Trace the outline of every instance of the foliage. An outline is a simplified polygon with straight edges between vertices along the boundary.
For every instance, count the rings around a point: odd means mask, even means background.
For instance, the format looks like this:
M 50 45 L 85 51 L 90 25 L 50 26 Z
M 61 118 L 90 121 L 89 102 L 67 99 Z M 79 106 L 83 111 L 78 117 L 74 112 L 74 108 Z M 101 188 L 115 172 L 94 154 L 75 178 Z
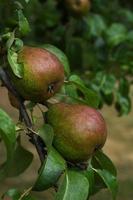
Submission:
M 58 57 L 63 64 L 66 76 L 65 82 L 60 92 L 55 96 L 55 100 L 73 103 L 85 104 L 95 108 L 100 108 L 105 104 L 110 105 L 114 105 L 120 115 L 128 114 L 131 109 L 130 87 L 133 82 L 132 78 L 133 74 L 132 49 L 133 43 L 133 32 L 132 30 L 133 16 L 131 9 L 132 1 L 116 0 L 109 1 L 103 0 L 93 0 L 91 3 L 91 8 L 86 15 L 80 17 L 73 15 L 65 5 L 65 1 L 57 0 L 47 0 L 43 1 L 35 0 L 16 1 L 10 0 L 1 0 L 0 5 L 0 67 L 6 68 L 8 66 L 18 78 L 23 78 L 23 66 L 17 62 L 18 51 L 22 48 L 24 44 L 36 46 L 40 46 L 47 49 Z M 102 189 L 108 188 L 112 194 L 112 198 L 116 199 L 118 187 L 116 169 L 111 161 L 102 151 L 98 151 L 87 163 L 79 163 L 79 165 L 68 163 L 54 148 L 52 144 L 54 133 L 52 127 L 48 124 L 44 124 L 37 132 L 40 137 L 45 144 L 47 151 L 43 162 L 39 170 L 37 179 L 30 188 L 25 190 L 24 192 L 19 189 L 11 189 L 1 196 L 2 199 L 9 197 L 14 200 L 21 199 L 36 199 L 31 195 L 32 191 L 42 191 L 51 187 L 55 188 L 55 200 L 68 200 L 73 199 L 82 200 L 86 200 Z M 0 108 L 0 136 L 5 144 L 7 152 L 7 159 L 0 167 L 0 181 L 8 177 L 17 176 L 25 171 L 32 161 L 33 157 L 32 153 L 23 147 L 21 143 L 21 130 L 4 111 Z M 33 120 L 34 107 L 38 105 L 32 103 L 28 107 Z M 45 118 L 45 112 L 41 111 L 44 118 Z M 85 164 L 86 168 L 82 168 Z

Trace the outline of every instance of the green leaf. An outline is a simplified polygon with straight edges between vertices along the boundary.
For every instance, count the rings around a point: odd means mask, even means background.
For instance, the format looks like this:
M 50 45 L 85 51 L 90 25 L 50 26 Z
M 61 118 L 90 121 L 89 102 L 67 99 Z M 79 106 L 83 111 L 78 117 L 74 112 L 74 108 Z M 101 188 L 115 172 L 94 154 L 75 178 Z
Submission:
M 21 50 L 23 46 L 23 41 L 21 39 L 17 38 L 15 38 L 14 43 L 13 47 L 12 45 L 12 50 L 16 51 L 16 52 Z
M 88 196 L 89 190 L 89 183 L 87 179 L 84 175 L 79 172 L 71 170 L 67 170 L 69 171 L 66 171 L 64 179 L 61 185 L 60 186 L 56 196 L 55 200 L 86 200 Z
M 23 65 L 20 63 L 18 63 L 18 54 L 14 51 L 10 49 L 8 49 L 8 56 L 7 54 L 8 61 L 13 72 L 18 78 L 22 78 L 23 76 Z
M 97 14 L 92 14 L 90 15 L 85 18 L 85 21 L 89 29 L 89 31 L 90 35 L 95 36 L 100 36 L 103 32 L 104 31 L 106 30 L 106 25 L 104 20 L 102 16 Z
M 74 85 L 69 85 L 65 84 L 64 87 L 65 85 L 65 92 L 68 96 L 76 98 L 78 98 L 77 87 Z
M 19 199 L 21 195 L 20 191 L 16 190 L 18 189 L 13 188 L 11 189 L 10 189 L 2 195 L 2 198 L 3 200 L 7 198 L 7 197 L 11 197 L 12 199 L 13 200 L 18 200 Z
M 14 31 L 10 33 L 9 32 L 10 36 L 8 40 L 7 39 L 6 45 L 7 49 L 10 49 L 13 43 L 14 43 L 15 37 L 15 31 Z
M 39 175 L 34 186 L 33 190 L 38 191 L 42 191 L 47 189 L 53 186 L 57 182 L 59 178 L 66 168 L 66 164 L 65 161 L 57 151 L 53 148 L 52 147 L 48 154 L 46 159 L 43 164 L 39 172 Z
M 77 88 L 73 83 L 69 85 L 68 84 L 70 83 L 64 85 L 64 90 L 65 90 L 64 94 L 60 94 L 56 95 L 59 100 L 67 103 L 74 103 L 83 104 L 87 104 L 85 100 L 81 99 L 78 95 Z
M 129 98 L 130 86 L 129 81 L 125 78 L 120 78 L 118 90 L 116 94 L 116 102 L 115 106 L 120 115 L 128 114 L 131 110 L 131 99 Z
M 70 69 L 69 62 L 67 57 L 61 50 L 54 46 L 49 44 L 46 44 L 42 46 L 43 48 L 49 51 L 55 55 L 63 65 L 64 67 L 65 72 L 68 77 L 70 74 Z
M 110 106 L 111 105 L 112 105 L 114 100 L 114 96 L 113 92 L 109 94 L 105 94 L 102 92 L 100 92 L 102 98 L 105 103 Z
M 120 12 L 121 16 L 125 19 L 123 20 L 126 20 L 127 23 L 131 23 L 132 25 L 133 21 L 133 14 L 131 10 L 124 8 L 120 10 Z
M 19 22 L 18 20 L 19 26 L 19 30 L 22 35 L 27 35 L 30 31 L 30 27 L 27 19 L 24 15 L 21 9 L 19 9 L 18 12 L 18 18 Z
M 104 181 L 104 183 L 108 188 L 111 191 L 113 199 L 115 199 L 118 191 L 117 175 L 116 169 L 114 165 L 110 159 L 101 151 L 98 151 L 93 157 L 91 162 L 93 167 L 93 169 L 98 176 L 100 177 L 95 176 L 96 178 L 94 188 L 97 183 L 98 187 L 98 190 L 101 188 L 104 188 L 102 181 Z M 102 179 L 101 181 L 99 178 L 99 177 Z M 95 194 L 95 191 L 94 192 Z
M 95 171 L 93 168 L 94 167 L 90 164 L 92 163 L 89 163 L 87 170 L 84 171 L 84 173 L 87 178 L 89 182 L 89 197 L 92 195 L 96 194 L 100 190 L 107 187 L 106 186 L 104 183 L 104 182 Z
M 5 144 L 7 153 L 6 165 L 4 165 L 2 164 L 0 168 L 0 180 L 4 178 L 8 173 L 9 168 L 10 170 L 12 160 L 14 153 L 15 150 L 16 136 L 15 126 L 13 122 L 9 116 L 1 109 L 0 110 L 0 134 Z
M 124 96 L 128 96 L 130 88 L 130 86 L 129 81 L 125 78 L 121 77 L 123 78 L 120 78 L 119 85 L 119 90 L 120 94 Z
M 98 163 L 99 165 L 99 167 L 97 168 L 105 169 L 111 173 L 115 176 L 117 176 L 117 172 L 115 167 L 113 163 L 107 155 L 106 155 L 101 151 L 97 151 L 94 156 L 94 157 Z
M 83 82 L 80 78 L 79 76 L 75 75 L 71 75 L 69 79 L 69 83 L 67 84 L 71 83 L 77 86 L 78 90 L 84 95 L 84 99 L 82 100 L 85 100 L 86 104 L 95 108 L 97 108 L 99 104 L 99 99 L 96 93 L 90 89 L 89 89 L 85 86 Z
M 119 45 L 119 44 L 127 39 L 127 32 L 126 28 L 123 24 L 117 23 L 113 23 L 107 30 L 106 35 L 107 33 L 107 40 L 110 45 L 113 46 Z
M 106 95 L 107 95 L 113 92 L 115 86 L 116 80 L 115 76 L 111 74 L 106 74 L 104 80 L 104 81 L 101 86 L 101 91 Z
M 94 169 L 95 172 L 98 173 L 101 178 L 102 178 L 104 182 L 107 186 L 110 191 L 111 191 L 113 199 L 115 200 L 118 192 L 118 184 L 115 176 L 113 175 L 108 171 L 104 169 L 100 170 L 102 169 Z
M 133 43 L 133 30 L 129 31 L 128 30 L 127 37 L 127 41 Z
M 33 154 L 27 150 L 23 148 L 20 144 L 17 144 L 15 150 L 12 160 L 12 166 L 9 170 L 8 172 L 8 176 L 12 177 L 20 175 L 22 173 L 28 168 L 31 163 L 33 159 Z
M 45 124 L 39 129 L 38 134 L 43 140 L 48 149 L 50 149 L 52 145 L 54 134 L 54 132 L 52 126 L 49 125 L 49 124 Z
M 89 194 L 90 196 L 93 192 L 93 190 L 95 182 L 94 175 L 94 171 L 92 167 L 91 163 L 90 163 L 87 169 L 84 173 L 88 180 L 89 184 Z
M 119 92 L 118 90 L 116 97 L 117 95 L 116 104 L 115 102 L 115 107 L 119 113 L 120 117 L 122 115 L 127 115 L 131 110 L 131 100 L 128 96 L 124 96 L 120 93 Z
M 2 195 L 2 199 L 4 200 L 9 198 L 6 197 L 9 197 L 13 200 L 36 200 L 33 196 L 29 194 L 31 190 L 31 188 L 28 189 L 23 192 L 23 193 L 18 190 L 19 189 L 13 188 L 11 189 L 10 189 Z

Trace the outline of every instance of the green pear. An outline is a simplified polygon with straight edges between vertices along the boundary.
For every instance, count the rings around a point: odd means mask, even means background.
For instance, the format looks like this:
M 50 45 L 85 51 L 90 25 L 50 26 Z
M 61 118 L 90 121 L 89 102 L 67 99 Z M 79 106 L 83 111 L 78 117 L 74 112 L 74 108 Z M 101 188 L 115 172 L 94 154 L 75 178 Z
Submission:
M 90 0 L 66 0 L 66 4 L 69 10 L 74 14 L 79 15 L 77 16 L 82 16 L 87 14 L 90 8 Z
M 47 122 L 53 127 L 55 135 L 54 134 L 53 144 L 54 146 L 68 161 L 79 162 L 88 160 L 94 153 L 96 150 L 100 149 L 104 146 L 106 139 L 107 135 L 107 131 L 106 124 L 101 114 L 97 110 L 92 108 L 85 105 L 77 105 L 79 104 L 72 105 L 64 103 L 58 103 L 53 105 L 49 108 L 49 109 L 46 115 Z
M 18 63 L 24 64 L 23 65 L 24 70 L 23 77 L 21 78 L 16 77 L 11 71 L 11 77 L 14 84 L 18 93 L 22 96 L 24 100 L 30 100 L 34 102 L 40 103 L 44 103 L 44 101 L 53 96 L 61 87 L 64 81 L 64 68 L 62 64 L 54 54 L 45 49 L 39 48 L 34 47 L 24 46 L 20 52 L 18 54 Z

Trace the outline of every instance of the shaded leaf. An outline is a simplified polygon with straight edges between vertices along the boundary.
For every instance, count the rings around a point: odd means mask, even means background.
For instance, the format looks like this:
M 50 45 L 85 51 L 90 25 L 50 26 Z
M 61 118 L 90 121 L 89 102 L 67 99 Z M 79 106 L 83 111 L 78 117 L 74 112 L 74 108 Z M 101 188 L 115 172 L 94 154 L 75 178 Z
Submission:
M 45 124 L 39 129 L 38 133 L 39 135 L 43 140 L 48 149 L 50 149 L 52 145 L 54 134 L 54 132 L 52 126 L 49 125 L 49 124 Z
M 99 36 L 103 33 L 102 32 L 106 30 L 106 25 L 104 20 L 102 16 L 97 14 L 92 14 L 88 16 L 85 18 L 85 20 L 87 25 L 89 29 L 90 35 L 95 36 Z
M 89 196 L 93 193 L 95 181 L 94 177 L 95 179 L 94 175 L 94 171 L 90 162 L 89 165 L 86 171 L 84 172 L 86 177 L 87 177 L 89 184 Z
M 18 190 L 19 189 L 14 188 L 12 189 L 10 189 L 2 195 L 2 199 L 4 200 L 8 198 L 6 197 L 10 197 L 12 200 L 21 200 L 19 199 L 24 200 L 36 200 L 33 196 L 29 194 L 29 193 L 31 189 L 31 188 L 28 189 L 23 192 L 23 193 Z
M 122 115 L 127 115 L 131 110 L 131 99 L 127 96 L 125 96 L 121 95 L 118 91 L 117 93 L 117 99 L 116 100 L 115 107 L 119 113 L 120 117 Z
M 107 33 L 107 40 L 110 45 L 114 46 L 119 45 L 119 44 L 127 39 L 127 32 L 126 28 L 123 24 L 117 23 L 113 23 L 107 30 L 106 35 Z
M 95 185 L 94 185 L 95 189 L 94 192 L 100 189 L 105 187 L 104 185 L 105 184 L 107 188 L 111 191 L 113 199 L 116 199 L 116 197 L 118 190 L 117 175 L 116 169 L 113 163 L 112 162 L 102 151 L 99 151 L 93 156 L 91 164 L 92 162 L 92 165 L 93 169 L 97 175 L 95 177 Z M 95 186 L 96 184 L 100 188 L 96 188 Z M 104 184 L 103 183 L 104 181 Z
M 42 191 L 47 189 L 53 186 L 58 180 L 61 175 L 64 171 L 66 167 L 66 165 L 65 161 L 57 151 L 53 148 L 52 147 L 48 154 L 46 159 L 43 164 L 39 172 L 39 175 L 34 186 L 33 190 L 38 191 Z
M 99 167 L 97 168 L 105 169 L 111 173 L 115 176 L 117 175 L 117 172 L 115 167 L 113 163 L 107 155 L 106 155 L 101 151 L 97 151 L 94 156 L 94 157 L 98 163 L 99 165 Z
M 89 197 L 95 194 L 101 190 L 102 189 L 107 187 L 104 183 L 104 182 L 100 177 L 95 171 L 93 168 L 94 167 L 90 164 L 92 163 L 90 163 L 87 169 L 84 173 L 87 178 L 89 182 Z
M 101 86 L 101 89 L 105 95 L 107 95 L 113 92 L 113 91 L 115 87 L 116 79 L 114 75 L 112 74 L 106 74 L 104 80 L 104 81 Z
M 12 163 L 11 167 L 8 172 L 8 176 L 13 177 L 13 176 L 17 176 L 22 173 L 28 168 L 31 163 L 33 159 L 33 154 L 24 148 L 19 144 L 16 145 L 18 146 L 16 146 L 14 154 L 12 159 Z
M 8 174 L 8 170 L 9 170 L 11 166 L 10 166 L 11 164 L 15 149 L 16 137 L 15 125 L 14 124 L 10 117 L 1 109 L 0 110 L 0 134 L 5 144 L 7 153 L 6 164 L 2 164 L 0 168 L 0 180 L 4 178 Z
M 11 197 L 12 200 L 18 200 L 20 198 L 21 194 L 21 192 L 14 188 L 10 189 L 2 195 L 2 198 L 3 200 L 7 198 L 7 197 Z
M 99 175 L 103 180 L 104 182 L 107 186 L 110 191 L 111 191 L 113 199 L 117 199 L 116 198 L 118 191 L 118 184 L 115 176 L 113 175 L 108 171 L 104 169 L 100 170 L 102 169 L 94 169 L 95 172 L 99 174 Z
M 120 94 L 124 96 L 128 96 L 130 87 L 129 81 L 125 78 L 121 77 L 123 78 L 120 78 L 119 85 L 119 90 Z
M 79 76 L 75 75 L 71 75 L 69 79 L 69 82 L 75 84 L 77 86 L 78 90 L 80 90 L 83 95 L 84 95 L 84 99 L 82 100 L 85 100 L 86 104 L 95 108 L 97 108 L 99 104 L 99 99 L 97 94 L 92 90 L 86 87 L 83 82 L 80 78 Z

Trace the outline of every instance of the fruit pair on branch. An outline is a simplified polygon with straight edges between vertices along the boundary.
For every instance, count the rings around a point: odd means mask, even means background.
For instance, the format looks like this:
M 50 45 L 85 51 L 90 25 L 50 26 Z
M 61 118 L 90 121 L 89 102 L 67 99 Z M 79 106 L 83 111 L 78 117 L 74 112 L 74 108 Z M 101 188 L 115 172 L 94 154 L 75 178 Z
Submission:
M 69 104 L 64 102 L 60 102 L 50 106 L 46 114 L 46 121 L 53 127 L 54 133 L 53 145 L 62 155 L 66 160 L 73 162 L 80 162 L 88 160 L 95 152 L 97 150 L 102 148 L 105 143 L 107 134 L 106 125 L 104 120 L 101 114 L 95 109 L 85 105 L 77 104 Z M 7 68 L 8 73 L 10 76 L 11 81 L 20 97 L 24 100 L 29 100 L 33 102 L 38 103 L 45 104 L 47 100 L 59 91 L 64 82 L 65 76 L 64 67 L 58 57 L 46 49 L 24 46 L 18 53 L 18 63 L 22 65 L 23 69 L 23 74 L 22 78 L 17 77 L 12 71 L 11 68 Z M 17 98 L 10 93 L 9 95 L 11 103 L 14 107 L 20 108 L 21 104 Z

